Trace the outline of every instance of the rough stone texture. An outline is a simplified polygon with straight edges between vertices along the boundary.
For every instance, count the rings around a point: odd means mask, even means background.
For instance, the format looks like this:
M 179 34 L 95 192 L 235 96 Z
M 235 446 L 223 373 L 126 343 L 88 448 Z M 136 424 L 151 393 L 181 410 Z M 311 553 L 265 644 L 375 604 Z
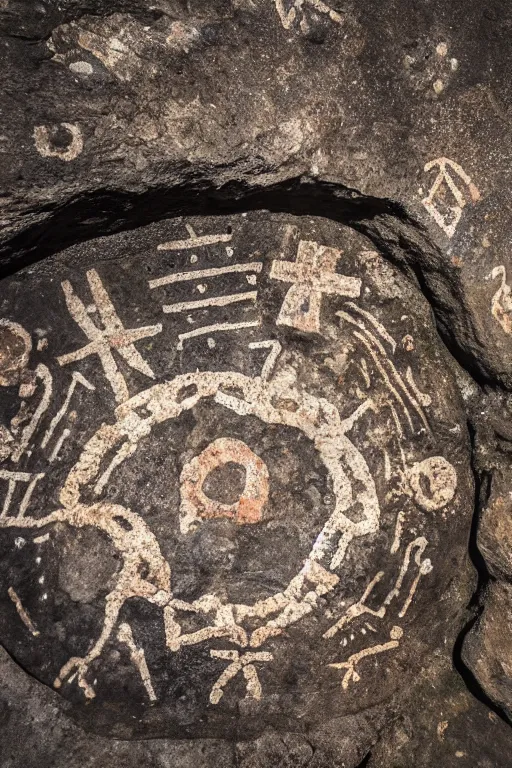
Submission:
M 89 729 L 119 737 L 256 737 L 267 728 L 308 734 L 335 717 L 339 733 L 351 733 L 350 716 L 373 708 L 410 687 L 434 649 L 455 642 L 473 586 L 466 545 L 472 510 L 473 490 L 462 402 L 422 295 L 357 233 L 321 218 L 276 216 L 264 212 L 217 218 L 182 218 L 73 247 L 3 281 L 3 306 L 11 318 L 7 339 L 22 327 L 40 340 L 27 360 L 10 344 L 5 365 L 20 364 L 20 380 L 35 369 L 35 381 L 20 407 L 20 387 L 4 387 L 5 412 L 12 414 L 2 519 L 3 645 L 24 668 L 71 700 L 75 717 Z
M 510 663 L 512 646 L 512 628 L 511 624 L 512 608 L 512 588 L 510 584 L 498 582 L 489 586 L 485 595 L 485 607 L 476 627 L 469 635 L 464 646 L 464 660 L 472 670 L 487 695 L 501 707 L 510 719 L 512 714 L 512 668 Z
M 371 758 L 366 764 L 370 768 L 400 768 L 440 766 L 444 768 L 491 768 L 510 765 L 510 729 L 497 714 L 475 699 L 468 691 L 461 678 L 447 668 L 439 668 L 437 678 L 437 697 L 432 697 L 430 681 L 421 682 L 415 689 L 409 708 L 398 717 L 384 739 L 372 749 Z
M 176 186 L 208 188 L 210 201 L 225 184 L 258 190 L 283 180 L 314 178 L 332 180 L 366 196 L 401 201 L 441 247 L 394 255 L 422 274 L 444 334 L 479 378 L 511 384 L 506 254 L 510 215 L 506 200 L 510 154 L 510 48 L 511 8 L 500 0 L 489 3 L 393 2 L 344 5 L 335 21 L 306 3 L 284 24 L 274 0 L 223 2 L 157 0 L 149 10 L 146 2 L 89 3 L 9 0 L 3 12 L 5 98 L 3 144 L 9 162 L 4 165 L 5 259 L 33 257 L 75 238 L 161 216 L 177 205 Z M 454 161 L 465 176 L 451 169 L 458 196 L 444 182 L 434 202 L 444 220 L 441 228 L 424 205 L 439 167 L 423 168 L 440 157 Z M 384 215 L 372 223 L 373 236 L 383 238 L 393 256 L 395 238 Z M 461 219 L 450 238 L 446 232 L 460 213 Z
M 451 394 L 436 412 L 437 446 L 462 445 L 455 434 L 445 443 L 446 411 L 469 423 L 477 494 L 475 505 L 467 483 L 459 528 L 443 537 L 439 513 L 425 512 L 441 560 L 451 546 L 455 555 L 422 576 L 405 634 L 415 638 L 404 669 L 363 660 L 366 674 L 357 683 L 363 712 L 381 682 L 383 701 L 358 715 L 332 708 L 329 721 L 292 734 L 274 714 L 265 729 L 246 700 L 240 722 L 258 725 L 247 743 L 138 741 L 143 726 L 123 724 L 127 712 L 110 709 L 102 728 L 123 725 L 125 742 L 86 735 L 69 721 L 69 712 L 99 729 L 93 710 L 101 696 L 87 707 L 76 679 L 59 689 L 72 703 L 29 678 L 7 659 L 2 698 L 11 723 L 2 722 L 0 749 L 14 765 L 132 764 L 306 765 L 357 766 L 372 748 L 371 765 L 509 765 L 510 741 L 506 726 L 488 718 L 511 714 L 505 606 L 510 585 L 509 503 L 512 402 L 509 181 L 512 109 L 509 41 L 512 22 L 510 3 L 445 0 L 314 4 L 272 0 L 114 0 L 0 0 L 2 203 L 1 264 L 12 278 L 1 285 L 2 318 L 24 323 L 32 335 L 30 359 L 26 338 L 2 324 L 0 460 L 12 469 L 24 428 L 31 423 L 44 385 L 42 365 L 85 344 L 86 337 L 70 318 L 59 281 L 68 279 L 80 298 L 90 295 L 85 270 L 96 266 L 127 328 L 170 323 L 156 300 L 150 305 L 141 273 L 172 254 L 153 252 L 159 230 L 142 226 L 184 215 L 198 227 L 246 212 L 262 225 L 254 236 L 244 229 L 247 251 L 260 249 L 267 264 L 285 249 L 267 222 L 299 220 L 305 237 L 343 249 L 350 259 L 363 249 L 381 254 L 364 262 L 365 278 L 391 291 L 382 319 L 396 321 L 399 301 L 388 281 L 392 263 L 406 276 L 392 278 L 413 298 L 415 316 L 422 293 L 432 310 L 440 339 L 429 321 L 410 335 L 429 338 L 427 354 L 398 343 L 397 364 L 403 376 L 411 355 L 421 373 L 439 359 L 426 379 L 442 398 L 454 373 L 464 406 Z M 30 635 L 3 580 L 11 572 L 25 588 L 17 608 L 35 609 L 43 588 L 41 573 L 25 566 L 37 553 L 3 537 L 1 620 L 11 653 L 48 684 L 71 653 L 86 654 L 101 627 L 106 597 L 116 585 L 122 567 L 118 551 L 105 531 L 55 522 L 44 562 L 51 616 L 61 600 L 51 642 Z M 94 392 L 79 384 L 63 422 L 70 433 L 53 465 L 51 487 L 60 490 L 84 442 L 102 419 L 113 424 L 114 390 L 97 379 Z M 195 465 L 191 465 L 190 496 L 206 515 L 204 528 L 257 518 L 264 487 L 233 508 L 245 478 L 233 461 L 228 462 L 202 485 L 213 505 L 193 490 Z M 291 474 L 293 485 L 279 485 L 291 512 L 305 500 L 315 511 L 327 503 L 322 474 L 304 451 L 308 475 L 289 457 L 270 460 L 270 482 Z M 344 352 L 323 369 L 318 360 L 318 337 L 303 328 L 292 349 L 309 361 L 299 372 L 310 384 L 338 374 L 340 390 L 357 374 L 345 371 Z M 155 602 L 135 598 L 121 624 L 139 621 L 135 648 L 157 645 L 162 595 Z M 206 566 L 200 578 L 211 585 L 241 562 L 230 535 L 223 532 L 215 559 L 209 541 L 199 550 Z M 106 663 L 116 666 L 139 713 L 141 686 L 124 632 L 108 651 Z M 157 381 L 182 369 L 175 331 L 168 349 L 158 354 L 158 335 L 137 341 L 135 347 L 152 361 Z M 172 471 L 148 450 L 140 487 L 127 484 L 133 499 L 144 492 L 167 498 L 159 488 Z M 186 423 L 179 437 L 180 462 L 202 455 L 211 461 L 219 447 L 204 455 L 197 426 Z M 154 384 L 114 353 L 131 393 Z M 38 482 L 27 516 L 41 515 L 58 504 Z M 259 298 L 276 313 L 290 284 L 275 284 Z M 486 703 L 477 704 L 446 669 L 452 654 L 467 683 Z M 409 471 L 406 487 L 418 502 L 428 492 L 420 472 Z M 332 316 L 333 297 L 326 297 L 329 345 L 347 332 Z M 463 611 L 475 584 L 462 559 L 467 540 L 479 576 L 468 614 Z M 267 553 L 273 567 L 286 568 L 293 546 Z M 197 576 L 198 560 L 178 574 L 180 589 L 187 590 Z M 370 563 L 363 560 L 342 585 L 349 595 Z M 55 393 L 66 394 L 70 367 L 55 370 Z M 169 733 L 169 719 L 157 715 L 151 706 L 152 733 Z M 109 702 L 124 698 L 107 675 L 100 684 Z M 241 427 L 231 439 L 255 441 L 254 455 L 261 436 Z M 154 504 L 155 532 L 162 541 L 170 535 Z M 50 444 L 29 460 L 42 468 L 56 445 Z M 126 485 L 118 484 L 114 473 L 107 488 L 116 504 Z M 365 384 L 357 376 L 346 404 L 353 406 Z M 469 447 L 442 456 L 469 465 Z M 399 503 L 377 486 L 385 510 Z M 465 639 L 457 634 L 470 615 L 476 620 Z M 315 642 L 304 658 L 325 661 Z M 214 734 L 237 730 L 225 721 L 212 726 Z M 339 699 L 342 670 L 331 670 Z M 149 657 L 153 671 L 166 669 L 164 661 Z M 237 349 L 218 344 L 219 360 Z M 25 625 L 24 635 L 12 636 L 15 620 Z M 365 436 L 358 426 L 352 437 L 363 448 Z M 433 736 L 439 722 L 447 722 L 443 738 Z M 447 478 L 444 465 L 431 465 L 437 476 Z M 219 437 L 215 420 L 209 422 L 212 442 Z M 282 435 L 301 452 L 305 442 Z M 310 473 L 321 477 L 303 493 Z M 118 471 L 140 460 L 136 451 Z M 389 538 L 389 518 L 384 514 L 383 536 Z M 197 355 L 200 369 L 212 350 Z M 383 438 L 378 436 L 368 454 L 376 453 Z M 47 655 L 32 653 L 37 639 Z M 456 363 L 440 351 L 442 339 Z M 292 629 L 293 641 L 301 648 L 300 632 Z M 55 415 L 58 404 L 54 399 L 46 417 Z M 243 698 L 243 683 L 230 682 Z M 76 365 L 87 376 L 87 359 Z M 406 441 L 415 456 L 420 445 Z M 90 241 L 115 232 L 119 237 Z
M 492 475 L 491 493 L 488 503 L 483 511 L 478 529 L 478 546 L 493 577 L 510 581 L 512 577 L 512 498 L 509 491 L 512 479 L 509 472 L 496 472 Z

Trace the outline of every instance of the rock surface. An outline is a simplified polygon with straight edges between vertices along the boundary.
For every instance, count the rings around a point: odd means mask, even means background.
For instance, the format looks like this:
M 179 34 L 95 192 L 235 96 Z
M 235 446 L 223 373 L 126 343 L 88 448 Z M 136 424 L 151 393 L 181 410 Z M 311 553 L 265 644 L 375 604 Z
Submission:
M 512 441 L 512 327 L 509 181 L 511 158 L 510 3 L 448 0 L 340 3 L 315 0 L 113 0 L 0 0 L 0 133 L 2 204 L 0 320 L 0 548 L 1 642 L 33 679 L 6 657 L 0 753 L 6 765 L 199 765 L 288 766 L 509 765 L 510 741 L 506 724 L 512 708 L 508 615 L 510 584 L 510 456 Z M 150 286 L 165 275 L 238 263 L 261 262 L 261 271 L 228 273 Z M 326 446 L 337 412 L 344 429 L 340 462 L 347 485 L 336 484 Z M 227 241 L 158 251 L 161 243 L 221 233 Z M 313 276 L 294 283 L 301 259 L 317 267 L 322 290 L 312 291 Z M 260 324 L 195 336 L 201 325 L 256 322 Z M 345 496 L 343 530 L 330 531 L 339 491 Z M 248 296 L 232 303 L 177 307 L 241 292 Z M 452 655 L 470 690 L 483 700 L 476 702 L 449 668 Z M 352 616 L 368 586 L 368 615 Z M 281 608 L 262 617 L 276 594 Z M 357 453 L 370 475 L 349 461 Z M 468 565 L 467 542 L 479 578 Z M 343 548 L 348 529 L 359 533 Z
M 409 687 L 433 650 L 455 640 L 473 587 L 466 542 L 472 514 L 473 489 L 462 403 L 422 295 L 357 233 L 321 218 L 276 216 L 263 212 L 216 218 L 183 218 L 75 246 L 3 282 L 3 303 L 12 318 L 4 324 L 6 377 L 17 364 L 20 385 L 3 388 L 5 411 L 13 414 L 4 472 L 5 500 L 1 519 L 3 645 L 25 669 L 72 701 L 76 717 L 92 730 L 125 738 L 157 736 L 224 737 L 258 735 L 267 728 L 306 733 L 331 719 L 369 710 Z M 37 339 L 29 355 L 21 355 L 13 340 Z

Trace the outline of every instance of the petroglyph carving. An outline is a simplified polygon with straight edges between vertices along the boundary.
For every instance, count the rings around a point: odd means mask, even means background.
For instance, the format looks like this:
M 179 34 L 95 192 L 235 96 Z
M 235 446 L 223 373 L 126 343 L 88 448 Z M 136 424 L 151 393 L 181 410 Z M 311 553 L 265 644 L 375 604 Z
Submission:
M 22 602 L 15 590 L 11 587 L 9 587 L 8 592 L 10 598 L 14 604 L 19 616 L 23 623 L 34 637 L 40 636 L 40 632 L 36 628 L 26 610 L 23 606 Z
M 504 264 L 494 268 L 487 279 L 492 279 L 501 278 L 501 284 L 492 299 L 491 308 L 492 315 L 500 325 L 506 334 L 512 335 L 512 303 L 511 288 L 507 281 L 506 270 Z
M 343 689 L 347 689 L 351 681 L 356 682 L 360 681 L 360 676 L 357 672 L 356 667 L 360 661 L 366 658 L 395 649 L 399 646 L 399 642 L 403 636 L 403 630 L 398 626 L 393 626 L 390 632 L 390 641 L 366 648 L 350 656 L 346 662 L 332 663 L 327 666 L 336 669 L 346 669 L 347 671 L 343 678 L 342 683 Z
M 191 270 L 172 274 L 150 280 L 149 285 L 151 290 L 162 287 L 186 282 L 217 278 L 226 275 L 249 273 L 250 283 L 255 284 L 257 275 L 262 271 L 263 262 L 249 262 L 247 263 L 237 263 L 225 266 Z M 188 301 L 181 301 L 170 304 L 162 305 L 163 312 L 167 314 L 175 314 L 210 308 L 221 308 L 236 304 L 248 302 L 256 302 L 258 293 L 254 290 L 214 296 Z M 260 320 L 256 319 L 237 322 L 216 322 L 188 331 L 179 334 L 177 349 L 182 351 L 186 340 L 204 336 L 210 336 L 217 333 L 235 331 L 260 326 Z M 172 241 L 158 245 L 158 250 L 179 250 L 207 246 L 219 243 L 230 242 L 232 234 L 211 235 L 197 236 L 192 228 L 187 225 L 190 237 L 185 240 Z M 207 288 L 202 283 L 196 286 L 202 293 Z M 209 339 L 210 347 L 215 347 L 214 341 Z
M 431 396 L 426 393 L 420 391 L 415 381 L 412 371 L 410 367 L 408 367 L 405 376 L 406 380 L 417 399 L 418 403 L 424 408 L 428 407 L 432 404 L 432 400 Z
M 230 274 L 251 272 L 252 273 L 257 273 L 261 272 L 263 266 L 262 262 L 247 262 L 220 267 L 192 270 L 185 272 L 176 273 L 153 279 L 148 283 L 151 290 L 165 285 L 169 285 L 189 281 L 193 281 L 221 276 Z M 189 241 L 179 241 L 180 243 Z
M 276 340 L 264 340 L 266 341 L 253 342 L 249 344 L 249 349 L 271 349 L 264 363 L 261 374 L 261 378 L 264 382 L 268 380 L 272 374 L 278 358 L 282 350 L 282 346 L 280 342 Z
M 86 678 L 89 666 L 102 652 L 115 627 L 122 605 L 131 597 L 141 597 L 161 607 L 168 605 L 171 598 L 170 587 L 170 568 L 162 556 L 157 540 L 140 517 L 118 505 L 110 504 L 99 504 L 91 506 L 77 504 L 71 508 L 61 508 L 42 518 L 0 516 L 0 527 L 13 526 L 37 530 L 57 522 L 63 522 L 77 528 L 92 526 L 106 533 L 123 557 L 123 563 L 114 589 L 107 595 L 103 628 L 99 637 L 84 657 L 72 657 L 62 668 L 54 684 L 58 689 L 69 678 L 75 679 L 87 698 L 94 699 L 95 691 Z
M 123 300 L 115 298 L 95 269 L 88 269 L 85 289 L 62 277 L 68 327 L 85 341 L 70 342 L 60 357 L 50 359 L 58 323 L 40 322 L 33 338 L 13 321 L 0 322 L 0 385 L 19 388 L 2 394 L 33 399 L 0 438 L 25 462 L 1 471 L 0 532 L 15 569 L 29 556 L 41 588 L 33 625 L 16 592 L 9 593 L 14 631 L 40 632 L 51 643 L 45 625 L 61 610 L 47 558 L 68 556 L 58 549 L 77 539 L 77 553 L 89 536 L 98 537 L 113 563 L 111 571 L 96 568 L 101 587 L 86 598 L 99 620 L 93 632 L 84 629 L 81 640 L 48 645 L 54 686 L 76 702 L 98 698 L 95 708 L 120 702 L 119 690 L 136 689 L 134 707 L 167 706 L 177 697 L 178 683 L 169 686 L 171 668 L 188 686 L 199 717 L 219 719 L 244 695 L 248 714 L 266 706 L 264 692 L 280 695 L 276 681 L 285 673 L 299 636 L 310 661 L 343 670 L 338 697 L 364 672 L 374 676 L 378 657 L 401 646 L 401 620 L 407 617 L 407 637 L 426 603 L 420 592 L 432 590 L 431 570 L 448 514 L 427 514 L 455 502 L 453 511 L 459 509 L 464 487 L 463 475 L 441 456 L 430 456 L 444 399 L 431 397 L 433 365 L 417 366 L 429 338 L 419 317 L 409 320 L 381 288 L 382 274 L 368 271 L 357 247 L 346 251 L 315 242 L 328 228 L 284 225 L 282 215 L 275 217 L 275 248 L 267 238 L 261 251 L 246 218 L 235 232 L 218 225 L 216 234 L 199 234 L 187 224 L 188 237 L 160 242 L 160 272 L 149 283 L 150 295 L 162 308 L 166 322 L 135 328 L 123 314 Z M 9 584 L 25 596 L 24 578 L 17 569 L 4 583 L 4 602 Z M 62 637 L 76 637 L 75 614 L 62 620 Z M 28 371 L 30 355 L 42 352 L 47 364 Z M 359 642 L 340 659 L 330 652 L 333 640 L 337 647 Z M 392 273 L 400 290 L 392 298 L 415 294 Z M 88 364 L 106 375 L 100 388 Z M 125 294 L 134 297 L 146 271 Z M 131 298 L 136 316 L 144 316 L 143 305 Z M 104 685 L 118 673 L 121 685 Z M 436 585 L 445 578 L 436 563 Z M 211 219 L 197 232 L 212 232 Z M 74 424 L 77 435 L 63 446 Z M 315 646 L 315 631 L 326 640 Z
M 446 506 L 454 497 L 457 485 L 457 476 L 454 468 L 444 457 L 435 456 L 414 464 L 407 470 L 407 479 L 413 494 L 415 502 L 426 511 L 436 511 Z
M 38 473 L 34 474 L 25 472 L 20 472 L 5 470 L 0 470 L 0 479 L 8 481 L 8 486 L 1 513 L 0 518 L 7 517 L 9 512 L 11 503 L 15 492 L 17 483 L 27 483 L 26 489 L 19 506 L 18 513 L 18 517 L 22 517 L 28 508 L 34 490 L 37 482 L 44 477 L 44 473 Z
M 441 157 L 427 163 L 424 168 L 425 173 L 438 166 L 439 171 L 427 197 L 422 200 L 423 205 L 438 225 L 450 239 L 454 235 L 468 198 L 473 203 L 480 201 L 480 192 L 466 173 L 457 163 L 445 157 Z M 467 185 L 467 195 L 460 190 L 453 178 L 452 171 Z M 451 193 L 456 205 L 451 205 L 444 199 L 447 193 Z M 445 214 L 436 205 L 436 199 L 439 206 L 442 203 Z
M 420 577 L 431 572 L 432 566 L 430 559 L 422 557 L 428 543 L 424 537 L 418 537 L 407 546 L 398 576 L 393 587 L 382 603 L 377 609 L 373 609 L 366 604 L 375 587 L 384 578 L 385 572 L 380 570 L 367 586 L 360 600 L 349 607 L 338 621 L 324 633 L 324 639 L 330 639 L 343 630 L 353 621 L 363 615 L 368 614 L 381 620 L 386 616 L 387 610 L 392 601 L 399 596 L 410 564 L 412 551 L 415 549 L 414 562 L 417 567 L 417 573 L 412 583 L 407 597 L 398 615 L 402 619 L 409 608 L 418 586 Z
M 48 368 L 44 364 L 40 364 L 36 367 L 35 374 L 35 378 L 41 381 L 43 385 L 43 393 L 38 405 L 28 423 L 22 431 L 16 447 L 11 456 L 11 460 L 16 463 L 21 459 L 28 447 L 30 442 L 50 404 L 53 386 L 53 378 Z M 17 429 L 13 426 L 13 433 L 17 435 Z
M 130 658 L 137 668 L 141 677 L 144 686 L 147 692 L 150 702 L 158 700 L 154 690 L 146 660 L 144 650 L 136 646 L 131 628 L 127 623 L 122 623 L 118 630 L 117 636 L 120 641 L 127 645 L 130 653 Z
M 229 295 L 209 297 L 204 299 L 184 302 L 179 302 L 169 305 L 164 305 L 163 308 L 164 313 L 175 313 L 188 312 L 197 309 L 201 309 L 211 307 L 224 307 L 233 304 L 248 301 L 256 302 L 257 296 L 257 291 L 248 291 Z
M 161 324 L 128 330 L 124 327 L 96 270 L 92 269 L 87 272 L 87 277 L 93 298 L 104 328 L 99 328 L 88 314 L 86 306 L 76 295 L 69 281 L 63 281 L 62 286 L 70 314 L 90 341 L 85 347 L 56 358 L 61 366 L 83 359 L 91 355 L 98 355 L 105 374 L 114 392 L 117 403 L 128 399 L 129 393 L 125 380 L 118 368 L 111 350 L 115 349 L 129 366 L 150 378 L 154 378 L 153 371 L 134 346 L 134 342 L 160 333 L 162 329 Z
M 218 679 L 214 685 L 210 693 L 210 701 L 213 705 L 219 703 L 224 693 L 224 689 L 229 682 L 241 672 L 246 680 L 246 698 L 250 697 L 260 701 L 262 694 L 262 690 L 255 664 L 258 662 L 268 662 L 273 660 L 273 654 L 266 652 L 246 652 L 241 655 L 238 651 L 232 650 L 212 650 L 210 653 L 212 657 L 227 660 L 231 662 Z
M 168 644 L 172 651 L 214 637 L 226 637 L 243 646 L 247 644 L 247 635 L 239 623 L 255 617 L 265 622 L 252 642 L 252 647 L 312 612 L 319 598 L 334 588 L 339 578 L 322 566 L 325 560 L 332 571 L 342 563 L 348 546 L 355 539 L 378 529 L 380 510 L 373 479 L 363 457 L 345 435 L 372 403 L 363 404 L 354 416 L 342 421 L 336 408 L 326 401 L 291 388 L 287 379 L 277 376 L 267 382 L 232 372 L 224 373 L 199 372 L 179 376 L 169 382 L 154 386 L 117 408 L 117 424 L 103 426 L 87 444 L 80 459 L 68 476 L 60 495 L 63 508 L 43 518 L 24 518 L 15 522 L 18 526 L 40 528 L 54 522 L 66 522 L 75 527 L 92 525 L 107 533 L 123 557 L 123 565 L 115 587 L 107 597 L 104 625 L 100 636 L 84 658 L 73 657 L 65 664 L 55 682 L 56 688 L 69 678 L 75 679 L 88 699 L 96 695 L 86 676 L 90 663 L 100 655 L 116 624 L 121 607 L 129 597 L 142 597 L 164 608 L 164 619 Z M 337 501 L 334 509 L 315 541 L 304 566 L 285 591 L 251 605 L 226 604 L 208 594 L 190 604 L 172 599 L 169 567 L 161 554 L 157 540 L 138 515 L 118 505 L 101 503 L 88 507 L 80 502 L 81 488 L 97 478 L 104 457 L 118 450 L 119 464 L 133 453 L 138 441 L 150 432 L 154 425 L 176 417 L 206 397 L 213 397 L 218 403 L 243 415 L 253 415 L 268 423 L 295 427 L 313 441 L 331 477 Z M 202 613 L 213 618 L 213 625 L 195 633 L 182 635 L 175 613 L 180 610 Z M 354 523 L 345 513 L 356 503 L 363 509 L 363 518 Z M 280 408 L 274 403 L 294 400 L 297 409 Z M 347 471 L 358 481 L 358 491 L 352 492 Z M 142 406 L 151 414 L 144 419 L 136 415 Z M 0 526 L 13 525 L 12 518 L 0 518 Z M 307 584 L 312 584 L 314 589 L 303 592 Z M 194 392 L 181 400 L 181 393 Z
M 249 524 L 259 522 L 268 498 L 268 488 L 269 476 L 265 463 L 249 449 L 247 445 L 241 441 L 230 438 L 219 438 L 209 445 L 200 455 L 195 457 L 184 467 L 180 479 L 181 498 L 180 515 L 180 529 L 185 534 L 195 525 L 198 518 L 207 518 L 226 517 L 234 519 L 239 524 Z M 246 474 L 244 489 L 238 501 L 232 504 L 225 504 L 207 497 L 203 489 L 203 485 L 208 476 L 213 470 L 231 462 L 244 467 Z
M 430 426 L 422 406 L 417 398 L 415 387 L 407 386 L 390 357 L 388 352 L 376 336 L 366 325 L 369 320 L 383 340 L 387 341 L 392 350 L 396 350 L 396 343 L 389 334 L 371 313 L 358 310 L 358 318 L 345 311 L 341 310 L 336 313 L 337 317 L 358 329 L 353 332 L 354 337 L 362 344 L 376 368 L 392 397 L 400 407 L 412 432 L 416 432 L 409 404 L 413 408 L 422 425 L 423 429 L 431 433 Z M 355 305 L 351 302 L 347 302 L 347 308 L 353 309 Z
M 55 157 L 66 162 L 76 159 L 81 153 L 83 149 L 83 138 L 81 130 L 78 125 L 66 122 L 62 122 L 59 127 L 48 128 L 47 126 L 38 126 L 34 128 L 34 140 L 36 149 L 42 157 Z M 64 133 L 64 146 L 60 146 L 62 140 L 59 133 Z
M 306 332 L 320 332 L 320 314 L 322 298 L 324 293 L 350 297 L 359 297 L 361 289 L 361 279 L 340 275 L 335 272 L 336 265 L 342 254 L 340 250 L 320 245 L 312 241 L 300 241 L 296 261 L 292 262 L 277 260 L 273 261 L 270 274 L 271 278 L 293 284 L 286 295 L 277 320 L 277 325 L 288 325 Z
M 182 240 L 171 241 L 157 245 L 157 250 L 172 250 L 170 251 L 196 248 L 221 243 L 230 242 L 232 238 L 232 233 L 228 233 L 222 234 L 197 236 L 193 228 L 188 223 L 185 226 L 189 234 L 189 238 Z
M 258 327 L 260 323 L 259 319 L 253 321 L 249 321 L 229 323 L 217 323 L 195 329 L 191 331 L 179 334 L 179 339 L 177 347 L 178 350 L 183 350 L 184 341 L 189 339 L 221 332 L 227 332 L 240 330 L 248 328 Z
M 62 406 L 51 421 L 49 426 L 45 433 L 41 442 L 41 447 L 46 448 L 50 441 L 57 427 L 65 415 L 70 405 L 71 399 L 78 384 L 80 384 L 90 391 L 94 391 L 95 387 L 81 374 L 75 371 L 72 375 L 72 379 Z M 50 464 L 57 457 L 64 442 L 70 434 L 70 430 L 65 428 L 58 439 L 50 456 Z

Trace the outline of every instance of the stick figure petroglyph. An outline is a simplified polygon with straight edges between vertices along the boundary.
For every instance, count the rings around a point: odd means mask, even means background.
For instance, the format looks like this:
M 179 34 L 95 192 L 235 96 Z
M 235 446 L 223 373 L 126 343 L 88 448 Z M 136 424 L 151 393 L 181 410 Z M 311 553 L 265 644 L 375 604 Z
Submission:
M 357 682 L 361 679 L 356 669 L 357 664 L 365 658 L 372 656 L 398 648 L 399 642 L 403 636 L 403 630 L 398 626 L 393 626 L 390 632 L 390 641 L 366 648 L 350 656 L 346 662 L 331 663 L 328 666 L 335 669 L 346 669 L 347 671 L 344 676 L 342 682 L 343 689 L 347 689 L 351 681 Z
M 352 540 L 377 530 L 381 513 L 374 483 L 364 459 L 346 435 L 372 404 L 364 402 L 351 417 L 342 421 L 336 407 L 325 401 L 290 387 L 289 378 L 277 375 L 265 381 L 233 372 L 197 372 L 178 376 L 171 381 L 156 385 L 119 406 L 116 424 L 104 424 L 86 445 L 77 463 L 68 476 L 60 495 L 61 508 L 42 518 L 0 518 L 0 527 L 42 528 L 52 523 L 65 522 L 74 527 L 93 526 L 107 534 L 123 557 L 114 589 L 107 595 L 102 633 L 84 657 L 72 657 L 62 668 L 55 681 L 58 688 L 67 680 L 75 679 L 87 698 L 95 697 L 94 689 L 87 679 L 88 668 L 101 654 L 116 625 L 122 605 L 131 597 L 140 597 L 162 607 L 167 646 L 174 653 L 184 646 L 223 636 L 242 648 L 248 645 L 248 636 L 242 625 L 243 621 L 256 619 L 261 624 L 253 633 L 250 647 L 255 648 L 313 611 L 319 599 L 335 587 L 340 578 L 332 571 L 340 565 Z M 176 417 L 206 397 L 241 415 L 253 415 L 268 423 L 282 424 L 297 428 L 313 441 L 333 479 L 333 488 L 338 503 L 317 537 L 303 566 L 284 591 L 250 605 L 225 603 L 214 595 L 204 595 L 191 603 L 174 599 L 171 590 L 171 570 L 160 550 L 158 541 L 140 516 L 128 509 L 106 502 L 87 505 L 81 502 L 81 489 L 96 482 L 104 459 L 115 466 L 132 455 L 140 439 L 148 435 L 154 425 Z M 182 611 L 199 614 L 212 623 L 195 631 L 183 633 L 176 614 Z M 355 522 L 345 513 L 355 503 L 363 510 L 363 518 Z M 296 402 L 296 409 L 279 408 L 278 402 L 290 403 L 292 397 Z M 347 472 L 357 478 L 357 489 L 352 490 Z M 258 691 L 253 672 L 249 669 L 250 684 Z M 141 407 L 149 416 L 139 417 Z
M 231 662 L 215 683 L 210 693 L 210 702 L 215 705 L 220 701 L 224 693 L 224 689 L 229 682 L 241 672 L 244 676 L 246 681 L 246 698 L 253 698 L 260 701 L 262 694 L 262 690 L 255 664 L 259 662 L 268 662 L 273 660 L 273 654 L 266 652 L 248 652 L 240 654 L 237 650 L 211 650 L 210 655 L 215 658 L 224 659 Z

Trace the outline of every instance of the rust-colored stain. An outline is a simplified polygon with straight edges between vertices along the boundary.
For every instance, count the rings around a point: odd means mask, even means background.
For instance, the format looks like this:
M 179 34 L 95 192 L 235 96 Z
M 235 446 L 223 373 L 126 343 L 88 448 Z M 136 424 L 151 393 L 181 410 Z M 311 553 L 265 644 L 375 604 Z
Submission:
M 198 456 L 193 458 L 184 468 L 180 477 L 182 500 L 195 508 L 198 517 L 205 519 L 224 517 L 233 519 L 237 524 L 254 524 L 262 519 L 263 509 L 268 499 L 269 487 L 269 475 L 265 463 L 242 441 L 230 438 L 221 438 L 214 441 Z M 203 490 L 204 481 L 212 471 L 229 463 L 233 463 L 243 466 L 246 471 L 245 487 L 236 503 L 228 504 L 209 498 Z

